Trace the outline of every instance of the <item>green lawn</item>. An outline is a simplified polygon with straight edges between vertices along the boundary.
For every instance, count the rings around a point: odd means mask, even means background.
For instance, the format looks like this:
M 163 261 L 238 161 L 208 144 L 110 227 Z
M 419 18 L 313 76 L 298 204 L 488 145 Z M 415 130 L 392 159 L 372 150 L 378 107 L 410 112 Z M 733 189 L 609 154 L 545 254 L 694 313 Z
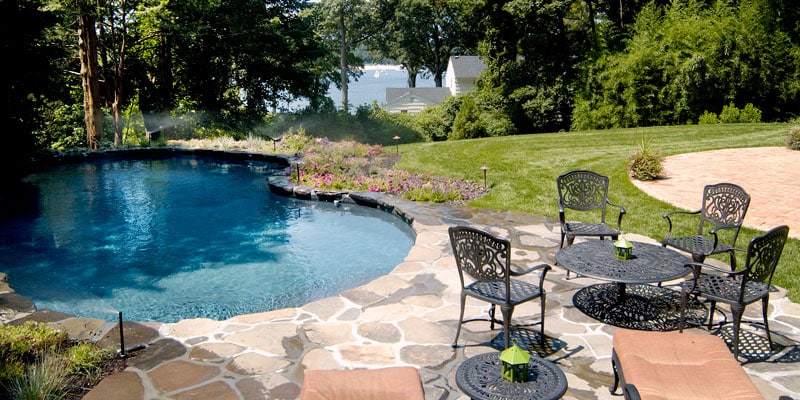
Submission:
M 655 146 L 661 149 L 665 156 L 684 153 L 727 148 L 770 146 L 783 146 L 789 124 L 727 124 L 723 125 L 696 125 L 525 135 L 445 142 L 404 144 L 399 149 L 402 159 L 397 167 L 413 172 L 483 181 L 481 166 L 488 166 L 488 183 L 492 188 L 490 194 L 471 203 L 472 206 L 494 209 L 516 210 L 557 218 L 557 193 L 555 178 L 565 172 L 577 169 L 587 169 L 609 176 L 611 200 L 626 207 L 628 212 L 623 221 L 623 231 L 645 235 L 660 240 L 666 232 L 667 224 L 661 216 L 676 207 L 650 197 L 632 184 L 626 172 L 626 159 L 643 138 L 652 138 Z M 789 289 L 791 301 L 800 302 L 800 240 L 790 239 L 785 248 L 773 284 Z M 738 247 L 746 247 L 749 240 L 761 232 L 744 228 L 737 242 Z M 679 228 L 691 230 L 689 223 Z M 740 265 L 744 265 L 744 258 L 740 257 Z

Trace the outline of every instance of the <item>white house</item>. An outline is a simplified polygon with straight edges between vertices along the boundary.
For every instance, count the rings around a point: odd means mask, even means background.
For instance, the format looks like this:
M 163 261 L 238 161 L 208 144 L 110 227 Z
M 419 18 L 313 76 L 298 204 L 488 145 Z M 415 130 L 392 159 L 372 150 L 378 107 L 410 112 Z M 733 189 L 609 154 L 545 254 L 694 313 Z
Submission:
M 396 113 L 401 112 L 414 114 L 429 106 L 440 104 L 445 97 L 451 95 L 451 91 L 445 87 L 431 87 L 427 88 L 386 88 L 386 104 L 385 108 L 390 112 Z
M 449 60 L 447 69 L 445 75 L 445 85 L 449 88 L 452 95 L 456 95 L 474 90 L 475 85 L 478 77 L 487 67 L 485 63 L 477 56 L 452 56 Z
M 386 102 L 385 109 L 391 113 L 407 113 L 414 114 L 429 106 L 440 104 L 444 98 L 451 95 L 453 96 L 474 90 L 475 84 L 481 72 L 486 69 L 486 65 L 478 56 L 452 56 L 449 60 L 447 69 L 445 73 L 445 87 L 437 88 L 386 88 Z

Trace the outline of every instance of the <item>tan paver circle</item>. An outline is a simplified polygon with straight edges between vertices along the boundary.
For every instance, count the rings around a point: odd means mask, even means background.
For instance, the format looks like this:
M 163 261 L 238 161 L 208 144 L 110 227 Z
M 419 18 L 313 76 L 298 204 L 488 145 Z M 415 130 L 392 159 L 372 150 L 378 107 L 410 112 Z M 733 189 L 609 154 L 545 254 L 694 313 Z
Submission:
M 682 154 L 665 158 L 664 178 L 646 182 L 631 180 L 634 184 L 652 197 L 688 210 L 696 210 L 700 205 L 703 187 L 708 184 L 724 182 L 734 183 L 744 188 L 751 196 L 751 203 L 744 221 L 744 226 L 764 231 L 779 225 L 786 224 L 790 227 L 790 237 L 800 238 L 800 152 L 783 147 L 759 147 L 716 150 Z

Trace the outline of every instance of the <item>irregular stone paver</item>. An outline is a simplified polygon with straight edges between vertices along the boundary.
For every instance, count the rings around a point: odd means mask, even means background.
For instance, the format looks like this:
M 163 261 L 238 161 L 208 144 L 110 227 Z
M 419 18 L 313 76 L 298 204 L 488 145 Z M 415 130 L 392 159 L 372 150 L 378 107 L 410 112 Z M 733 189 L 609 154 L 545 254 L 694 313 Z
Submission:
M 227 370 L 236 373 L 243 375 L 260 375 L 269 374 L 282 369 L 290 365 L 290 362 L 284 359 L 269 357 L 255 353 L 245 353 L 235 357 L 227 367 Z
M 171 399 L 180 400 L 238 400 L 239 398 L 238 394 L 229 386 L 225 382 L 216 381 L 200 387 L 180 392 L 169 396 Z
M 83 397 L 83 400 L 106 400 L 110 399 L 121 400 L 139 400 L 144 398 L 144 388 L 140 378 L 136 373 L 127 371 L 122 371 L 111 375 L 102 380 L 97 386 Z
M 186 347 L 175 339 L 169 338 L 165 338 L 154 342 L 148 345 L 143 351 L 127 362 L 128 365 L 134 367 L 143 371 L 147 371 L 158 366 L 164 362 L 180 357 L 187 352 Z
M 383 343 L 397 343 L 401 338 L 401 331 L 393 324 L 374 322 L 366 322 L 358 327 L 358 334 L 367 339 Z
M 165 363 L 146 374 L 155 389 L 162 393 L 167 393 L 176 391 L 182 388 L 195 386 L 211 380 L 221 374 L 220 369 L 214 366 L 205 366 L 179 360 Z

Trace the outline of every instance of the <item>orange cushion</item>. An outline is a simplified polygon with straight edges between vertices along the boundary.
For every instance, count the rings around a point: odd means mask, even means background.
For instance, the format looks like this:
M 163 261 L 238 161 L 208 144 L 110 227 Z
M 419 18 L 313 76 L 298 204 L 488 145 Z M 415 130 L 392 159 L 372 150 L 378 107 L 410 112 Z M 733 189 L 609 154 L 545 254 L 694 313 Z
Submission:
M 614 351 L 619 361 L 618 367 L 626 383 L 635 385 L 642 399 L 764 399 L 747 374 L 721 339 L 713 335 L 670 332 L 654 332 L 619 329 L 614 332 L 613 343 Z
M 408 366 L 368 370 L 364 369 L 354 370 L 309 370 L 305 372 L 304 381 L 300 396 L 301 400 L 383 400 L 387 399 L 400 400 L 424 400 L 424 393 L 420 377 L 416 368 Z

